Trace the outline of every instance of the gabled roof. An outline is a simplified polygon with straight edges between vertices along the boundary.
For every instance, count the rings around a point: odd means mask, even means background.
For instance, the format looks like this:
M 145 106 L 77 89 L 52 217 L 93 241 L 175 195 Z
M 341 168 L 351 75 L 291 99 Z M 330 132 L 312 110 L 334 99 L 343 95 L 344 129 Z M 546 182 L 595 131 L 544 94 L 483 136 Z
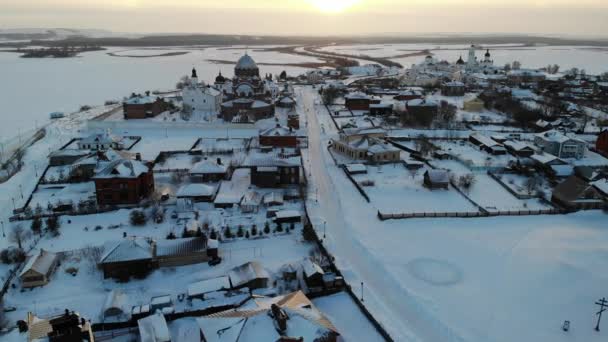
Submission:
M 104 253 L 100 259 L 100 263 L 108 263 L 129 261 L 151 259 L 153 256 L 153 252 L 151 242 L 143 238 L 127 238 L 119 241 L 112 241 L 104 243 Z
M 429 169 L 431 170 L 427 170 L 425 174 L 428 174 L 429 180 L 433 183 L 448 183 L 449 181 L 449 173 L 447 170 Z
M 94 179 L 127 178 L 137 178 L 141 175 L 149 172 L 148 166 L 141 162 L 136 160 L 119 159 L 113 161 L 106 166 L 93 177 Z
M 215 186 L 204 184 L 195 183 L 189 184 L 180 187 L 175 196 L 179 198 L 182 197 L 192 197 L 207 196 L 211 196 L 215 194 L 217 190 L 217 186 Z
M 280 126 L 276 127 L 274 127 L 264 130 L 260 132 L 260 136 L 296 136 L 295 132 L 291 129 L 286 127 Z
M 54 253 L 46 251 L 41 249 L 29 258 L 26 264 L 22 270 L 19 275 L 20 277 L 29 271 L 32 270 L 39 274 L 46 275 L 53 266 L 57 259 L 57 255 Z
M 227 167 L 224 165 L 220 165 L 213 161 L 206 159 L 208 160 L 203 160 L 195 164 L 190 170 L 190 174 L 225 174 L 227 171 Z
M 229 271 L 228 276 L 233 287 L 238 287 L 256 279 L 265 278 L 267 279 L 271 277 L 268 272 L 263 268 L 262 264 L 256 261 L 252 261 L 244 264 L 240 266 L 236 267 Z

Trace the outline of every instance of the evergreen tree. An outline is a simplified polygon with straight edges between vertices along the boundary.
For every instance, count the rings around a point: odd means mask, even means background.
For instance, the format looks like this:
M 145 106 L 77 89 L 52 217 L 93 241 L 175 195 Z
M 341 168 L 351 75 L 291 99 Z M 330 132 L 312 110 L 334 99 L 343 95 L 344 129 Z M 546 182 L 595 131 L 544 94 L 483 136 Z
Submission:
M 252 236 L 256 236 L 258 235 L 257 226 L 255 225 L 253 225 L 251 230 L 251 234 Z
M 244 231 L 242 226 L 239 226 L 237 232 L 237 237 L 241 238 L 242 237 L 244 236 Z
M 31 226 L 32 231 L 36 234 L 41 234 L 42 230 L 42 220 L 38 217 L 37 217 L 32 221 Z
M 315 241 L 316 239 L 316 234 L 314 231 L 312 227 L 312 225 L 308 224 L 304 226 L 302 230 L 302 235 L 305 241 Z
M 263 230 L 265 234 L 269 234 L 270 232 L 270 226 L 268 222 L 266 222 L 264 228 L 264 230 Z

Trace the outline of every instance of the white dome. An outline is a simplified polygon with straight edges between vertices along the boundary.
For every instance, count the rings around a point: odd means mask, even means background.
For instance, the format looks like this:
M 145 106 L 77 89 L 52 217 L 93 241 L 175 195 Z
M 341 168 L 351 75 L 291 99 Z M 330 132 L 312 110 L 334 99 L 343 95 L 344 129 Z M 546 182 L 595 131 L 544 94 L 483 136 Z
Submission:
M 258 69 L 258 67 L 254 60 L 247 54 L 244 54 L 238 61 L 235 68 L 238 69 Z

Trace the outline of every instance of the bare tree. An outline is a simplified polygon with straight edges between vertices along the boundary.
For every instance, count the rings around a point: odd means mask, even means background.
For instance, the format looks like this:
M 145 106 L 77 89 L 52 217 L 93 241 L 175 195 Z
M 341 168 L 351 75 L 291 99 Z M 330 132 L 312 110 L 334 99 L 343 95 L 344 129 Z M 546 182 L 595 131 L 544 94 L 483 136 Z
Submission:
M 10 241 L 17 244 L 19 249 L 22 249 L 22 246 L 23 242 L 29 238 L 29 232 L 24 229 L 23 226 L 19 225 L 14 225 L 9 235 L 9 241 Z
M 512 69 L 515 70 L 519 70 L 521 67 L 521 62 L 517 61 L 513 61 L 512 65 Z
M 524 187 L 529 196 L 530 195 L 536 191 L 539 185 L 539 179 L 536 177 L 529 177 L 526 181 L 524 185 Z

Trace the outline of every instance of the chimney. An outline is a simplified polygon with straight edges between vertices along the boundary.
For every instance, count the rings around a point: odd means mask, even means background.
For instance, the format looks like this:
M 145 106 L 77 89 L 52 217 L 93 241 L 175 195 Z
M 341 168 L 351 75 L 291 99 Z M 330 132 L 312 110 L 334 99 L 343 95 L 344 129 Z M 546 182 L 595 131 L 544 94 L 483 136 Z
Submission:
M 217 163 L 218 165 L 222 165 L 222 161 L 221 158 L 218 157 L 217 159 Z

